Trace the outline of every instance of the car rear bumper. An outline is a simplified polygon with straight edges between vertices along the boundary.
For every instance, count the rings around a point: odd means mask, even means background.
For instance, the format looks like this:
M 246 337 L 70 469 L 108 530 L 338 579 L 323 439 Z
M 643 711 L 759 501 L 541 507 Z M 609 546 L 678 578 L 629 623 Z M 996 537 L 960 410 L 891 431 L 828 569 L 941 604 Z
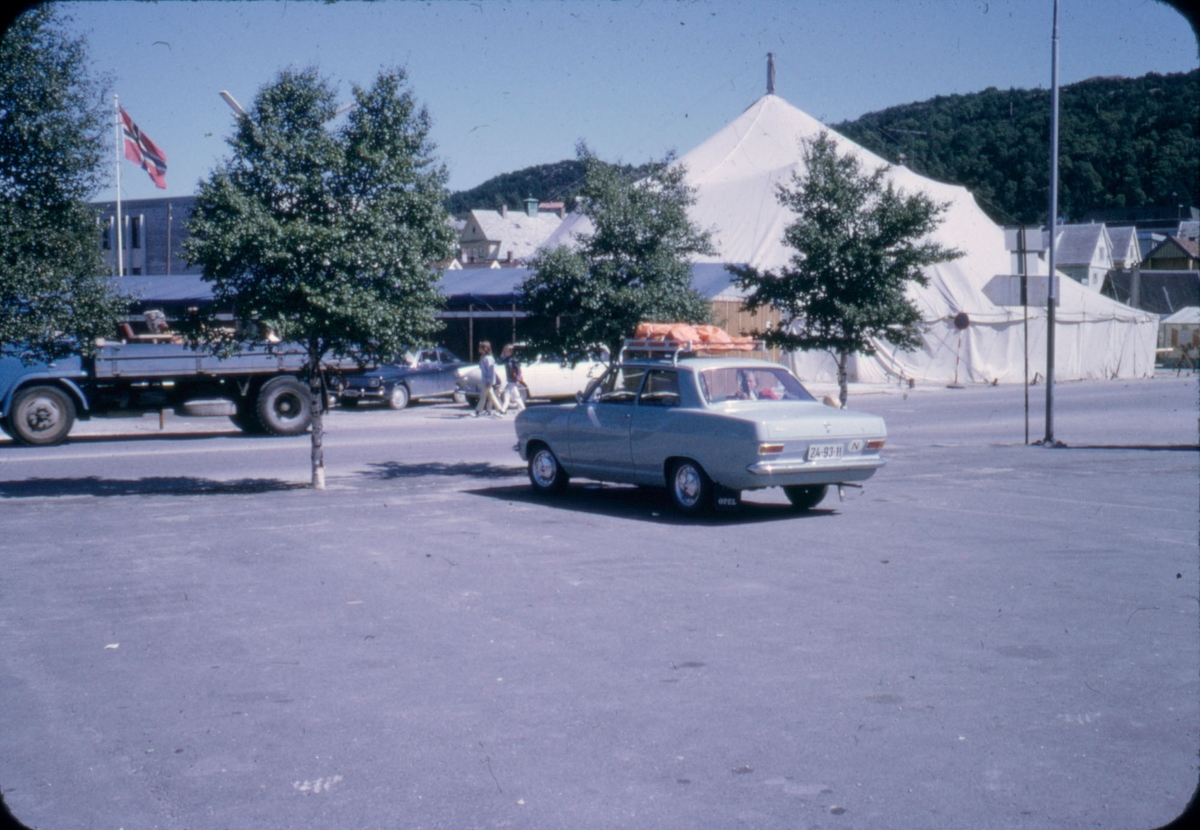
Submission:
M 736 485 L 746 489 L 764 487 L 779 486 L 829 484 L 862 481 L 867 479 L 887 463 L 877 455 L 858 458 L 845 458 L 827 462 L 798 459 L 759 461 L 746 467 L 747 475 Z

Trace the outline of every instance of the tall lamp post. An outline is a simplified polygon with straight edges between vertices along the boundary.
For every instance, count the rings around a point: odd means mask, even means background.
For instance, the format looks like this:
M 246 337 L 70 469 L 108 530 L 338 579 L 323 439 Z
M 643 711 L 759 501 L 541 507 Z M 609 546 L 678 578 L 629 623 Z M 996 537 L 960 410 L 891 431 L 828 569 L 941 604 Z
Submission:
M 1058 0 L 1053 5 L 1051 116 L 1050 143 L 1050 174 L 1048 279 L 1047 292 L 1047 354 L 1045 435 L 1040 444 L 1045 447 L 1057 447 L 1064 446 L 1054 438 L 1053 396 L 1055 355 L 1055 309 L 1058 299 L 1056 272 L 1056 249 L 1058 198 L 1059 91 L 1058 74 Z

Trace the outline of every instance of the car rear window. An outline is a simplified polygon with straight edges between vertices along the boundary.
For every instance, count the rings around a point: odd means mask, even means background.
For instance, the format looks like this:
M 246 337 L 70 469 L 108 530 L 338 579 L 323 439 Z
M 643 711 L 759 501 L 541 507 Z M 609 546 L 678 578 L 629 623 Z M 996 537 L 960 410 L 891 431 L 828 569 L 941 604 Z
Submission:
M 812 401 L 813 397 L 790 372 L 783 368 L 735 367 L 722 367 L 703 370 L 699 376 L 701 390 L 708 403 L 741 400 Z

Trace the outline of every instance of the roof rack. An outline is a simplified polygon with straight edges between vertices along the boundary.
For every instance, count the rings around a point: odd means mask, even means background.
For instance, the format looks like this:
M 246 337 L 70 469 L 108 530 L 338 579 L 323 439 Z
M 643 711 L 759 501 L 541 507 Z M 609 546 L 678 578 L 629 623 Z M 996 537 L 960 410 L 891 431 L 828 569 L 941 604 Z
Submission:
M 626 339 L 617 361 L 622 361 L 627 357 L 641 356 L 649 359 L 670 360 L 672 365 L 676 365 L 681 355 L 700 356 L 726 356 L 732 353 L 766 352 L 765 340 L 756 340 L 728 343 L 720 343 L 685 340 L 639 339 Z

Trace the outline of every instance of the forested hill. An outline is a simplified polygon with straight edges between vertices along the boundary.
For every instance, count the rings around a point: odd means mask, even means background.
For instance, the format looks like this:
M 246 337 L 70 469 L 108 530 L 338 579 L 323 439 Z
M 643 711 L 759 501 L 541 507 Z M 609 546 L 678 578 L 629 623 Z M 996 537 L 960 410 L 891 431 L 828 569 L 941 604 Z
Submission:
M 1060 88 L 1060 213 L 1071 219 L 1083 218 L 1092 210 L 1120 207 L 1200 205 L 1200 69 L 1186 74 L 1148 75 L 1138 78 L 1095 78 Z M 895 164 L 903 160 L 911 169 L 935 179 L 966 185 L 997 223 L 1044 223 L 1048 209 L 1050 91 L 990 88 L 978 93 L 940 97 L 868 114 L 830 127 Z M 525 197 L 566 201 L 570 209 L 582 180 L 582 163 L 569 160 L 502 174 L 470 190 L 453 193 L 446 205 L 457 216 L 473 208 L 497 209 L 503 204 L 520 209 Z
M 505 205 L 519 210 L 523 208 L 523 200 L 531 196 L 542 201 L 565 201 L 575 193 L 582 183 L 583 167 L 581 162 L 574 160 L 566 160 L 558 162 L 531 167 L 497 176 L 469 190 L 455 192 L 448 198 L 447 207 L 449 213 L 460 216 L 473 209 L 483 209 L 496 210 Z
M 1060 88 L 1059 211 L 1069 219 L 1081 219 L 1093 210 L 1118 207 L 1200 205 L 1200 69 L 1186 74 L 1149 75 L 1137 78 L 1094 78 Z M 1050 90 L 988 89 L 978 93 L 939 97 L 927 101 L 894 107 L 830 127 L 895 164 L 903 153 L 906 166 L 930 178 L 965 185 L 998 223 L 1044 223 L 1048 210 Z

